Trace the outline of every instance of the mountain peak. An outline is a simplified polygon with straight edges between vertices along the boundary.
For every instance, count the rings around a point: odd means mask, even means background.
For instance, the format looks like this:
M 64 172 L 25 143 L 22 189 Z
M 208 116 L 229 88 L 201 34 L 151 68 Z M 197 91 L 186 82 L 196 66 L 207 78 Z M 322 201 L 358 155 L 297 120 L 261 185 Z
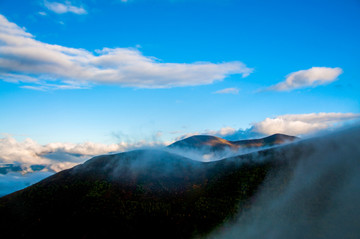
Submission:
M 189 148 L 196 149 L 194 148 L 208 149 L 221 150 L 225 148 L 225 147 L 229 147 L 232 148 L 233 146 L 230 141 L 228 141 L 219 137 L 208 135 L 194 135 L 176 142 L 168 146 L 170 148 Z
M 234 141 L 229 141 L 225 139 L 219 137 L 208 135 L 195 135 L 178 141 L 168 146 L 170 148 L 198 149 L 209 151 L 217 151 L 226 149 L 230 149 L 235 150 L 241 148 L 247 148 L 269 146 L 282 144 L 287 142 L 291 142 L 299 138 L 296 137 L 278 133 L 279 134 L 274 134 L 263 138 Z
M 288 142 L 291 142 L 296 140 L 299 139 L 298 137 L 294 136 L 287 135 L 285 134 L 277 133 L 272 135 L 271 135 L 264 138 L 262 139 L 266 142 L 274 144 L 280 144 Z

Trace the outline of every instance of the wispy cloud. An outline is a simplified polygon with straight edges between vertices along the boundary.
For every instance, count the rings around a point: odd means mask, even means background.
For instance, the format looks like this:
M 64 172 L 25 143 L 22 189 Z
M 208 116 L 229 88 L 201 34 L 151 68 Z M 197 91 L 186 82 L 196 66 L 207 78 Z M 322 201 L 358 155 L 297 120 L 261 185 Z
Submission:
M 53 2 L 44 1 L 44 6 L 51 11 L 57 13 L 57 14 L 72 13 L 81 15 L 83 14 L 87 14 L 87 12 L 83 7 L 73 6 L 71 2 L 69 1 L 65 1 L 65 3 Z
M 33 36 L 22 28 L 7 20 L 4 16 L 0 14 L 0 79 L 13 82 L 21 82 L 26 83 L 31 81 L 31 86 L 37 85 L 48 86 L 60 81 L 63 85 L 88 86 L 95 84 L 115 84 L 127 87 L 148 88 L 164 88 L 210 84 L 216 81 L 220 81 L 232 74 L 241 74 L 244 78 L 251 73 L 252 69 L 237 61 L 221 63 L 200 62 L 190 63 L 164 63 L 153 57 L 144 56 L 138 49 L 130 48 L 106 48 L 92 52 L 85 50 L 44 43 L 36 40 Z
M 360 118 L 360 114 L 350 113 L 312 113 L 308 114 L 295 114 L 281 115 L 274 118 L 267 118 L 260 122 L 253 124 L 253 131 L 267 135 L 269 135 L 277 133 L 281 133 L 293 135 L 302 135 L 317 132 L 334 126 L 339 123 L 345 122 L 351 120 Z
M 341 68 L 337 67 L 336 68 L 322 67 L 312 67 L 312 68 L 291 73 L 287 75 L 286 80 L 275 85 L 267 88 L 266 90 L 282 91 L 290 91 L 296 89 L 308 87 L 313 87 L 330 83 L 336 80 L 339 75 L 343 72 Z
M 213 130 L 209 129 L 201 131 L 186 133 L 179 136 L 175 138 L 175 141 L 187 138 L 196 135 L 211 135 L 231 140 L 236 140 L 244 138 L 248 138 L 255 135 L 249 130 L 244 130 L 238 129 L 238 130 L 232 127 L 227 126 L 217 130 Z M 243 134 L 241 138 L 240 135 L 240 130 Z M 177 134 L 182 132 L 175 132 Z
M 61 90 L 80 89 L 87 89 L 91 88 L 87 85 L 80 84 L 76 84 L 76 82 L 75 82 L 67 84 L 65 83 L 54 84 L 44 83 L 32 85 L 27 85 L 21 86 L 21 88 L 33 90 L 43 91 L 56 90 Z
M 237 94 L 239 93 L 239 89 L 235 88 L 228 88 L 220 90 L 219 90 L 213 93 L 216 94 Z

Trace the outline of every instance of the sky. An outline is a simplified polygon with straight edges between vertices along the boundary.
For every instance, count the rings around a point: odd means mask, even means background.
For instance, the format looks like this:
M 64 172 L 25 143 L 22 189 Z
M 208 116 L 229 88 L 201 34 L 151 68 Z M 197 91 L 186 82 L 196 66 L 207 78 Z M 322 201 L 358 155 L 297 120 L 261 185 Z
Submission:
M 73 155 L 95 155 L 145 145 L 167 144 L 193 134 L 210 134 L 234 140 L 280 133 L 303 136 L 352 122 L 360 118 L 360 2 L 356 0 L 335 1 L 331 0 L 272 1 L 256 0 L 99 0 L 42 1 L 0 0 L 0 163 L 48 164 L 53 159 L 47 154 L 58 153 L 66 154 L 71 160 L 57 162 L 54 167 L 58 169 L 71 166 L 81 161 L 82 157 L 74 159 Z

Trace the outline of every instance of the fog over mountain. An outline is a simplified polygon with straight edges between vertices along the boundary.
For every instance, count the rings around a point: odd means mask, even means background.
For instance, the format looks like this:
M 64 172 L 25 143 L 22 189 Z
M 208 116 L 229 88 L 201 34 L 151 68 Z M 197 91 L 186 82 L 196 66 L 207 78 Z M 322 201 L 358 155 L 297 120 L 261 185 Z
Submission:
M 0 182 L 1 186 L 0 196 L 19 190 L 36 182 L 52 174 L 75 166 L 86 161 L 95 155 L 108 154 L 119 152 L 123 152 L 136 149 L 153 148 L 164 149 L 165 144 L 155 140 L 152 142 L 126 142 L 108 145 L 88 142 L 79 144 L 65 143 L 51 143 L 46 145 L 42 145 L 33 140 L 28 138 L 23 141 L 18 141 L 9 135 L 0 140 Z M 171 144 L 166 150 L 199 161 L 212 161 L 235 155 L 248 153 L 257 150 L 261 147 L 266 147 L 295 139 L 291 137 L 286 138 L 280 136 L 273 138 L 269 137 L 252 140 L 228 141 L 218 137 L 212 136 L 193 136 L 186 139 Z M 213 139 L 219 141 L 217 145 L 209 145 Z M 197 138 L 201 140 L 195 144 L 192 140 Z
M 148 236 L 155 236 L 159 238 L 196 238 L 200 237 L 217 238 L 357 238 L 360 226 L 358 222 L 360 191 L 357 186 L 360 181 L 359 155 L 360 126 L 356 126 L 326 136 L 293 142 L 265 149 L 261 148 L 257 151 L 210 162 L 200 161 L 171 152 L 173 146 L 165 150 L 157 149 L 138 150 L 117 154 L 97 156 L 71 169 L 62 171 L 32 186 L 1 198 L 0 203 L 0 224 L 3 235 L 31 237 L 36 235 L 42 237 L 60 228 L 59 237 L 71 234 L 73 238 L 97 238 L 112 235 L 116 232 L 127 238 L 136 238 Z M 197 136 L 175 144 L 182 145 L 186 142 L 215 142 L 227 145 L 225 141 L 209 136 Z M 220 149 L 215 147 L 211 150 L 215 152 Z M 269 139 L 276 139 L 280 136 L 274 136 Z
M 360 1 L 315 1 L 183 0 L 0 0 L 0 238 L 76 238 L 239 239 L 360 239 L 360 64 Z
M 186 138 L 175 142 L 167 147 L 167 150 L 174 153 L 179 154 L 192 159 L 204 162 L 209 162 L 219 160 L 226 158 L 258 151 L 262 149 L 273 147 L 282 144 L 290 143 L 299 139 L 298 137 L 281 134 L 275 134 L 262 138 L 253 139 L 230 141 L 219 137 L 208 135 L 197 135 Z
M 323 137 L 307 140 L 297 144 L 278 149 L 279 160 L 291 160 L 290 164 L 275 175 L 268 178 L 267 182 L 263 185 L 251 207 L 247 210 L 241 212 L 235 222 L 227 224 L 213 234 L 209 238 L 301 238 L 357 238 L 360 234 L 360 224 L 359 220 L 360 210 L 359 202 L 360 198 L 360 142 L 360 125 L 352 128 Z

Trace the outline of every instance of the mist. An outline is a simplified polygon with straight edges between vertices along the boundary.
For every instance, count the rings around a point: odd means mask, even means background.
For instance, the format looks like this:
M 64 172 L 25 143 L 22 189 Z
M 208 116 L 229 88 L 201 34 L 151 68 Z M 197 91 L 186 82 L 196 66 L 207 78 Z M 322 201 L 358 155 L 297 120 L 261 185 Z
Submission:
M 284 239 L 291 238 L 357 238 L 360 234 L 360 223 L 359 219 L 360 211 L 360 126 L 358 125 L 352 128 L 323 137 L 305 140 L 294 144 L 291 148 L 281 147 L 277 149 L 279 157 L 275 160 L 288 160 L 287 166 L 269 177 L 258 193 L 249 209 L 241 212 L 236 220 L 228 223 L 215 231 L 207 238 L 268 238 Z
M 278 145 L 274 146 L 254 147 L 241 147 L 238 149 L 224 148 L 226 149 L 220 150 L 212 151 L 207 147 L 193 149 L 185 148 L 165 148 L 164 150 L 168 152 L 182 156 L 196 161 L 205 162 L 212 162 L 220 160 L 227 158 L 243 155 L 256 152 L 261 150 L 270 149 L 268 148 L 278 147 Z

